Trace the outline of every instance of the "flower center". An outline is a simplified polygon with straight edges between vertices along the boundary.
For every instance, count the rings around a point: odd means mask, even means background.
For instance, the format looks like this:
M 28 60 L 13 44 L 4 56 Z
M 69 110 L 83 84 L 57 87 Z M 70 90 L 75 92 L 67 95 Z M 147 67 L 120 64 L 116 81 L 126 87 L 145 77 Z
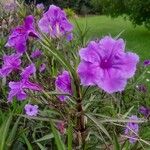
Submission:
M 112 62 L 107 59 L 103 59 L 100 64 L 100 67 L 104 69 L 109 68 L 111 68 L 112 64 L 110 63 Z

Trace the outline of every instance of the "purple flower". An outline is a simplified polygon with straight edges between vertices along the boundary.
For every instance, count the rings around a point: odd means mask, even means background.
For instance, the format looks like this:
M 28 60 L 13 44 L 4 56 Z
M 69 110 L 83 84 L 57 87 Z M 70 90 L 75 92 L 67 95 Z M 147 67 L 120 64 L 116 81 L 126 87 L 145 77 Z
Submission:
M 73 33 L 71 33 L 67 35 L 67 40 L 68 42 L 72 41 L 73 37 Z
M 139 109 L 139 112 L 146 117 L 146 118 L 150 116 L 150 108 L 148 107 L 141 106 Z
M 31 55 L 31 58 L 37 58 L 41 56 L 42 54 L 42 50 L 41 52 L 38 48 L 37 50 L 33 51 Z
M 23 79 L 27 79 L 33 74 L 36 72 L 36 69 L 34 64 L 31 64 L 28 66 L 22 71 L 21 76 Z
M 7 47 L 11 47 L 16 49 L 17 52 L 22 53 L 26 51 L 26 43 L 29 37 L 29 36 L 36 37 L 37 37 L 37 33 L 35 31 L 33 23 L 34 25 L 34 18 L 31 14 L 30 16 L 27 16 L 24 21 L 24 24 L 19 26 L 18 26 L 12 30 L 11 35 L 9 37 L 7 42 L 5 46 Z
M 26 104 L 24 108 L 25 109 L 25 113 L 29 116 L 37 116 L 39 109 L 38 111 L 38 106 L 36 105 Z
M 42 3 L 40 3 L 36 5 L 36 8 L 40 10 L 44 10 L 44 4 Z
M 71 76 L 70 78 L 69 72 L 65 71 L 62 71 L 64 72 L 60 75 L 58 75 L 55 81 L 55 85 L 56 89 L 57 92 L 65 94 L 69 94 L 72 95 L 71 80 Z M 60 101 L 62 101 L 62 102 L 66 100 L 67 98 L 68 100 L 68 96 L 60 95 L 62 96 L 59 96 Z
M 15 82 L 9 82 L 10 91 L 8 97 L 8 101 L 11 102 L 12 102 L 13 98 L 14 97 L 15 97 L 19 100 L 21 101 L 26 99 L 27 97 L 27 95 L 25 91 L 25 90 L 29 89 L 27 90 L 41 91 L 42 89 L 38 84 L 30 82 L 28 79 L 22 79 L 21 81 Z
M 66 130 L 65 127 L 65 123 L 66 122 L 62 121 L 57 123 L 57 127 L 59 131 L 61 134 L 65 134 Z
M 125 53 L 125 44 L 123 40 L 121 39 L 116 40 L 109 36 L 106 36 L 98 42 L 92 41 L 90 42 L 86 48 L 82 48 L 79 53 L 80 57 L 81 57 L 81 61 L 78 67 L 78 72 L 81 82 L 81 84 L 85 86 L 94 85 L 98 85 L 98 87 L 109 93 L 117 92 L 119 91 L 123 91 L 127 83 L 127 79 L 131 78 L 135 74 L 136 68 L 137 63 L 139 62 L 139 58 L 136 54 L 129 52 Z
M 10 103 L 13 99 L 13 97 L 15 97 L 19 100 L 21 101 L 26 99 L 27 97 L 27 95 L 25 91 L 27 90 L 42 91 L 42 89 L 38 84 L 34 83 L 33 83 L 29 80 L 30 76 L 36 72 L 36 68 L 35 68 L 34 64 L 32 64 L 30 65 L 23 70 L 21 74 L 22 79 L 20 81 L 16 82 L 9 82 L 10 91 L 8 96 L 8 100 Z
M 42 32 L 49 34 L 52 38 L 64 36 L 65 34 L 65 37 L 68 33 L 72 32 L 73 28 L 73 26 L 68 20 L 64 11 L 54 5 L 51 5 L 49 8 L 49 10 L 43 14 L 43 16 L 40 20 L 38 24 L 39 27 Z
M 130 137 L 129 140 L 130 143 L 135 143 L 136 141 L 135 137 L 136 139 L 138 134 L 139 128 L 139 127 L 138 123 L 136 123 L 132 122 L 133 121 L 138 121 L 138 117 L 134 115 L 132 115 L 129 119 L 131 120 L 132 121 L 127 123 L 125 131 L 125 135 L 129 136 Z
M 4 11 L 9 12 L 14 11 L 15 10 L 17 6 L 15 2 L 8 2 L 10 3 L 6 3 L 4 6 Z
M 18 54 L 13 54 L 11 55 L 4 55 L 3 58 L 4 64 L 3 64 L 1 69 L 0 70 L 0 77 L 5 77 L 9 75 L 12 71 L 20 68 L 21 62 L 20 55 Z
M 44 63 L 40 65 L 39 71 L 40 73 L 44 72 L 46 68 L 46 63 L 45 65 Z
M 149 66 L 150 64 L 150 60 L 145 60 L 143 64 L 145 65 L 143 66 Z

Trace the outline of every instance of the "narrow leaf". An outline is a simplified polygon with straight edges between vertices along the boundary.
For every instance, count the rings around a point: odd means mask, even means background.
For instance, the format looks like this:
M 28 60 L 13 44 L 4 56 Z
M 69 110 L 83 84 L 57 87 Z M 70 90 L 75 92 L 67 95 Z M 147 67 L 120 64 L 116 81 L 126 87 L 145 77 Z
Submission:
M 10 114 L 7 120 L 3 122 L 3 123 L 0 128 L 0 136 L 1 134 L 0 143 L 0 150 L 3 150 L 5 146 L 6 142 L 5 144 L 6 141 L 6 137 L 7 138 L 9 131 L 8 133 L 9 129 L 13 116 L 12 118 L 12 114 Z
M 105 128 L 101 123 L 102 122 L 100 122 L 95 118 L 89 114 L 86 114 L 87 117 L 95 124 L 97 128 L 101 130 L 104 134 L 105 132 L 105 134 L 112 142 L 112 139 L 109 134 Z
M 51 125 L 51 128 L 54 135 L 56 145 L 58 150 L 66 150 L 65 146 L 62 140 L 61 139 L 59 132 L 57 131 L 52 121 L 50 121 Z

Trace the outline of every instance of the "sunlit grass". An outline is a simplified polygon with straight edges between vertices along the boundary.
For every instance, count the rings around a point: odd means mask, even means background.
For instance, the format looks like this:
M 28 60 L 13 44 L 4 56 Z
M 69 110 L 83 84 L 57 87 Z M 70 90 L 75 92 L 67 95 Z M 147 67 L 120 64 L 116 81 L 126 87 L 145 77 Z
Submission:
M 135 29 L 134 27 L 130 21 L 126 20 L 125 20 L 121 17 L 114 19 L 111 18 L 106 16 L 89 16 L 84 18 L 81 18 L 81 17 L 77 19 L 80 25 L 82 26 L 86 24 L 86 21 L 89 28 L 89 33 L 88 31 L 87 38 L 90 39 L 94 39 L 98 37 L 100 37 L 111 34 L 113 36 L 117 36 L 120 32 L 125 31 L 121 34 L 120 38 L 121 36 L 127 43 L 127 49 L 129 49 L 131 51 L 135 52 L 139 55 L 142 60 L 146 59 L 150 59 L 150 31 L 148 31 L 145 27 L 141 26 L 137 26 Z

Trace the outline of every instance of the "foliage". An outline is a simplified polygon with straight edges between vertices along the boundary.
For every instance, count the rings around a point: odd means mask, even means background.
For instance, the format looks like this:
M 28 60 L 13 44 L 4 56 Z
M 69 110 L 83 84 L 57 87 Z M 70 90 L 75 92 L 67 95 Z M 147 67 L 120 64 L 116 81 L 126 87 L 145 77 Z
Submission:
M 68 18 L 74 18 L 75 17 L 75 13 L 74 10 L 71 9 L 71 8 L 67 8 L 63 10 L 65 11 Z
M 145 25 L 145 27 L 149 29 L 150 27 L 150 6 L 150 1 L 148 0 L 147 1 L 141 0 L 127 0 L 129 1 L 123 0 L 99 0 L 99 3 L 101 3 L 103 10 L 104 13 L 110 15 L 112 17 L 117 17 L 121 15 L 126 16 L 129 18 L 134 25 Z

